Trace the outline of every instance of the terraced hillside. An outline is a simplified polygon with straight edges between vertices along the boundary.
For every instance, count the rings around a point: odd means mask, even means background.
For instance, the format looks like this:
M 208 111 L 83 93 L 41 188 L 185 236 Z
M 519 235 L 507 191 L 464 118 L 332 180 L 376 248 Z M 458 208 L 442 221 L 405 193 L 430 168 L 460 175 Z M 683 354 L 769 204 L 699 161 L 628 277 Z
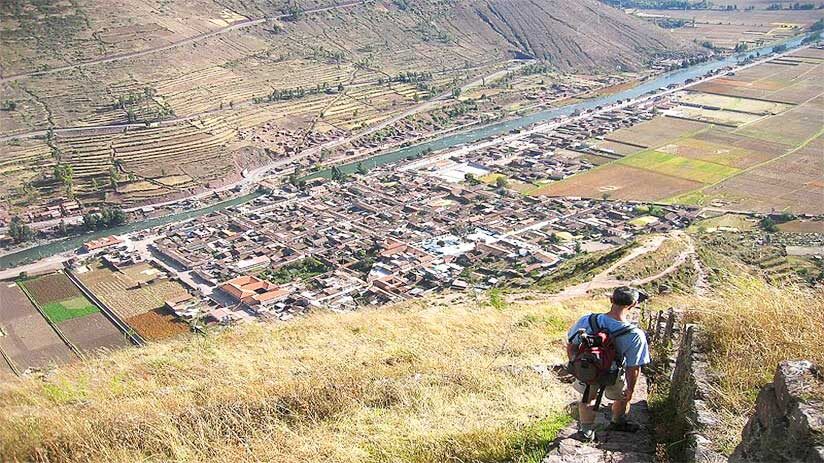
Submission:
M 437 0 L 333 3 L 328 1 L 281 2 L 194 0 L 173 3 L 115 2 L 88 0 L 57 3 L 4 1 L 0 9 L 0 198 L 13 211 L 60 196 L 75 196 L 84 204 L 115 202 L 134 205 L 187 194 L 238 179 L 242 170 L 289 157 L 305 149 L 360 132 L 431 100 L 447 100 L 452 90 L 510 67 L 513 58 L 538 57 L 559 71 L 635 70 L 657 57 L 691 52 L 659 32 L 656 27 L 592 0 L 508 1 Z M 323 161 L 320 152 L 302 162 L 307 167 Z M 55 175 L 71 165 L 73 178 Z

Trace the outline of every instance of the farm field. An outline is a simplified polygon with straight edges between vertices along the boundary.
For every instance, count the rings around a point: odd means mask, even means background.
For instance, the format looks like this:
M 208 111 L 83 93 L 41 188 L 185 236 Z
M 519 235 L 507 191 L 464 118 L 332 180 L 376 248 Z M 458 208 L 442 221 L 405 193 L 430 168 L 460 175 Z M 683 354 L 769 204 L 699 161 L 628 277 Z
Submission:
M 674 178 L 659 173 L 615 163 L 611 163 L 563 180 L 546 185 L 530 192 L 534 195 L 567 196 L 600 198 L 606 195 L 612 199 L 628 200 L 632 199 L 649 200 L 657 200 L 694 190 L 700 187 L 701 183 L 681 178 Z
M 22 285 L 53 323 L 58 324 L 64 321 L 100 312 L 98 308 L 82 294 L 78 288 L 62 273 L 55 273 L 22 282 Z
M 806 48 L 792 53 L 786 57 L 742 70 L 731 76 L 720 77 L 691 87 L 691 91 L 695 91 L 731 97 L 740 97 L 754 99 L 761 99 L 784 104 L 800 104 L 821 94 L 824 90 L 824 83 L 820 78 L 824 65 L 824 50 Z
M 687 158 L 657 151 L 642 151 L 642 152 L 620 159 L 617 163 L 669 176 L 702 183 L 715 183 L 738 172 L 740 170 L 725 165 L 694 159 Z
M 59 364 L 68 362 L 78 358 L 61 339 L 15 283 L 5 281 L 0 284 L 0 327 L 4 334 L 0 339 L 0 346 L 11 359 L 17 369 L 23 371 L 28 368 L 43 368 L 53 363 Z
M 91 267 L 89 272 L 79 274 L 78 276 L 85 286 L 107 306 L 126 321 L 132 318 L 163 307 L 166 300 L 172 299 L 187 294 L 186 289 L 179 283 L 165 278 L 165 273 L 150 265 L 144 263 L 126 267 L 119 271 L 113 270 L 101 263 Z
M 655 118 L 627 128 L 621 129 L 605 136 L 605 140 L 636 146 L 643 148 L 653 148 L 659 146 L 668 141 L 684 136 L 697 133 L 708 128 L 709 124 L 672 118 L 662 117 L 655 117 Z
M 778 227 L 782 232 L 793 233 L 824 233 L 824 220 L 795 220 L 783 223 L 778 225 Z
M 790 108 L 791 104 L 780 103 L 772 101 L 757 100 L 739 97 L 703 93 L 701 92 L 688 91 L 678 95 L 679 101 L 696 105 L 703 105 L 715 107 L 725 110 L 732 110 L 758 114 L 776 114 L 781 112 Z
M 757 10 L 745 11 L 743 5 L 734 11 L 710 10 L 636 10 L 635 15 L 651 22 L 658 22 L 665 18 L 680 19 L 686 22 L 684 26 L 668 30 L 669 35 L 698 44 L 710 42 L 713 46 L 733 50 L 738 43 L 745 43 L 752 47 L 778 40 L 797 34 L 804 28 L 810 26 L 816 19 L 815 12 L 807 11 L 776 10 L 768 11 L 763 9 L 768 5 L 760 6 Z
M 190 331 L 189 325 L 177 318 L 175 314 L 169 312 L 163 308 L 158 308 L 126 319 L 125 321 L 132 327 L 146 340 L 157 341 L 167 339 Z
M 687 202 L 696 202 L 702 204 L 720 202 L 729 208 L 767 212 L 774 210 L 796 213 L 824 214 L 824 141 L 824 137 L 820 136 L 804 147 L 782 158 L 771 161 L 683 199 Z
M 665 114 L 672 117 L 684 118 L 690 120 L 708 123 L 736 128 L 742 125 L 752 123 L 760 119 L 763 116 L 734 111 L 730 111 L 714 109 L 699 108 L 687 106 L 679 106 L 673 109 L 665 110 Z
M 609 196 L 618 199 L 652 200 L 765 212 L 774 210 L 818 214 L 824 212 L 824 154 L 824 84 L 819 82 L 824 68 L 824 50 L 804 49 L 791 54 L 790 58 L 807 60 L 795 65 L 776 65 L 772 61 L 740 71 L 733 76 L 718 78 L 696 86 L 686 96 L 693 103 L 728 108 L 735 111 L 764 112 L 753 121 L 737 121 L 737 128 L 660 116 L 646 122 L 608 134 L 604 139 L 649 148 L 566 179 L 540 187 L 533 194 L 564 195 L 591 197 Z M 625 177 L 636 177 L 641 184 L 634 184 Z M 806 96 L 802 101 L 786 96 Z
M 102 349 L 111 349 L 130 346 L 130 342 L 126 339 L 124 334 L 117 329 L 114 324 L 99 311 L 92 314 L 64 321 L 58 324 L 59 329 L 63 332 L 72 344 L 82 351 L 89 354 L 93 354 Z

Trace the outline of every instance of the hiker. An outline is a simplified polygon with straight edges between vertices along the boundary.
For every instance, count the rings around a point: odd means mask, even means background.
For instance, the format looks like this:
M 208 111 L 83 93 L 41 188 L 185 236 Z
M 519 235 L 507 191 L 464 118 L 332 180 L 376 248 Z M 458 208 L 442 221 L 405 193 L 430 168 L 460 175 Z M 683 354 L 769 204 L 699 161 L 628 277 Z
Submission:
M 646 294 L 626 286 L 615 288 L 610 298 L 611 306 L 609 313 L 584 315 L 569 329 L 568 336 L 567 353 L 570 361 L 568 368 L 576 379 L 574 389 L 583 395 L 578 405 L 579 415 L 579 439 L 590 442 L 595 441 L 595 417 L 603 393 L 612 401 L 612 419 L 606 431 L 636 432 L 639 425 L 627 421 L 626 417 L 640 371 L 640 367 L 650 362 L 649 348 L 644 331 L 627 321 L 628 312 L 647 298 Z

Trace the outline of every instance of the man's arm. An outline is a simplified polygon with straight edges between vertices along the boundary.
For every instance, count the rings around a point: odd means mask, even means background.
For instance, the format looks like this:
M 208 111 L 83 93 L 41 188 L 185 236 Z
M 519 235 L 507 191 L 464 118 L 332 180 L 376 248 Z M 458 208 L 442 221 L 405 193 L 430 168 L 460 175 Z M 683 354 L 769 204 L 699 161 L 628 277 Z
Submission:
M 640 366 L 636 366 L 634 367 L 628 367 L 626 370 L 626 388 L 624 392 L 623 391 L 624 400 L 630 401 L 633 395 L 637 380 L 639 376 L 640 372 Z

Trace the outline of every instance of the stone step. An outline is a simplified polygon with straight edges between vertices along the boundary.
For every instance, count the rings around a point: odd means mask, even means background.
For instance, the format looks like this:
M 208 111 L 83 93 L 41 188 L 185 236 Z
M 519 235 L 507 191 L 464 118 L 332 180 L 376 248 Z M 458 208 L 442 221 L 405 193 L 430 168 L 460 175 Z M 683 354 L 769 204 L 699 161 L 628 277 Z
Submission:
M 627 433 L 604 430 L 611 420 L 610 402 L 605 398 L 602 406 L 596 415 L 596 433 L 597 441 L 593 443 L 584 443 L 572 437 L 577 433 L 577 423 L 574 423 L 559 433 L 550 451 L 541 463 L 611 463 L 615 462 L 630 463 L 655 462 L 655 441 L 650 422 L 650 416 L 647 404 L 646 378 L 641 377 L 638 381 L 628 417 L 630 421 L 639 425 L 640 429 L 635 433 Z

